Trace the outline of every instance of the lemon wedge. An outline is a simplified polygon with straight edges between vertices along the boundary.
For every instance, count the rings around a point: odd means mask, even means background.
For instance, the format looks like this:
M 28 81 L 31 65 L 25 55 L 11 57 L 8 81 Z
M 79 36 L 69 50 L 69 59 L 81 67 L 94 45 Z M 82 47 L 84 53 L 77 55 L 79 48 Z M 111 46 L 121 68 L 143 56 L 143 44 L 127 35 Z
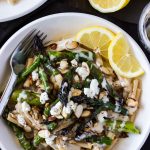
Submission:
M 93 50 L 98 50 L 102 56 L 108 59 L 108 48 L 113 38 L 114 40 L 114 33 L 112 32 L 108 29 L 103 27 L 97 26 L 93 27 L 89 27 L 82 30 L 76 35 L 75 40 L 84 45 L 92 49 Z
M 119 10 L 123 8 L 128 4 L 130 0 L 89 0 L 89 1 L 92 6 L 92 7 L 101 12 L 104 13 L 114 12 Z
M 132 54 L 131 47 L 130 48 L 129 44 L 123 35 L 124 34 L 118 33 L 115 38 L 114 38 L 110 44 L 109 48 L 108 49 L 108 56 L 111 67 L 113 68 L 115 72 L 124 77 L 128 78 L 132 78 L 137 77 L 145 73 L 144 72 L 144 71 L 136 58 L 135 59 L 133 52 Z

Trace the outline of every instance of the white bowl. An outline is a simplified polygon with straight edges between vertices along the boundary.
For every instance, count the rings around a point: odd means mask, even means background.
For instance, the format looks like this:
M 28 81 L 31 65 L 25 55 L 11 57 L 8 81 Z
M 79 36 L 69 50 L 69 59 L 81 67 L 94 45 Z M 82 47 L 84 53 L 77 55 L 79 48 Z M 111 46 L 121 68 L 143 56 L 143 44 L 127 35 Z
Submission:
M 6 0 L 0 0 L 0 22 L 2 22 L 12 20 L 18 18 L 27 14 L 31 12 L 39 7 L 47 1 L 48 0 L 20 0 L 17 4 L 13 5 L 8 4 Z
M 142 79 L 143 81 L 143 85 L 142 89 L 143 89 L 141 100 L 141 106 L 137 114 L 136 121 L 135 119 L 135 123 L 141 130 L 141 134 L 139 135 L 130 135 L 129 138 L 123 139 L 118 142 L 113 149 L 118 150 L 138 150 L 141 148 L 145 141 L 148 136 L 150 129 L 150 118 L 149 120 L 150 108 L 149 92 L 150 86 L 150 68 L 149 63 L 146 57 L 141 49 L 138 45 L 127 33 L 117 26 L 110 22 L 104 19 L 90 15 L 78 13 L 63 13 L 61 14 L 51 15 L 37 20 L 27 25 L 14 34 L 9 40 L 5 43 L 0 52 L 0 65 L 1 63 L 0 72 L 0 86 L 1 90 L 3 89 L 6 82 L 10 73 L 9 60 L 11 54 L 18 43 L 29 31 L 36 28 L 48 34 L 48 38 L 46 38 L 50 40 L 52 39 L 61 38 L 67 35 L 72 35 L 76 34 L 79 30 L 86 27 L 98 25 L 106 27 L 110 29 L 116 33 L 119 32 L 125 33 L 124 34 L 130 43 L 135 55 L 143 67 L 145 71 L 145 74 Z M 20 150 L 20 146 L 16 143 L 15 137 L 10 130 L 5 124 L 3 119 L 1 119 L 0 124 L 1 133 L 0 134 L 0 147 L 4 150 L 9 150 L 11 149 L 16 150 Z

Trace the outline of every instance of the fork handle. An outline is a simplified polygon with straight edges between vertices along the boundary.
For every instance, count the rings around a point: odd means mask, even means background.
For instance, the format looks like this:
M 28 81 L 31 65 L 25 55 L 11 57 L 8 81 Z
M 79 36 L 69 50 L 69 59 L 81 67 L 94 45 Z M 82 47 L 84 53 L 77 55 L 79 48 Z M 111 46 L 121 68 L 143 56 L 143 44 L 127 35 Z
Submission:
M 2 114 L 8 102 L 10 96 L 13 90 L 15 83 L 16 83 L 17 75 L 12 72 L 8 82 L 4 91 L 0 100 L 0 116 L 2 116 Z

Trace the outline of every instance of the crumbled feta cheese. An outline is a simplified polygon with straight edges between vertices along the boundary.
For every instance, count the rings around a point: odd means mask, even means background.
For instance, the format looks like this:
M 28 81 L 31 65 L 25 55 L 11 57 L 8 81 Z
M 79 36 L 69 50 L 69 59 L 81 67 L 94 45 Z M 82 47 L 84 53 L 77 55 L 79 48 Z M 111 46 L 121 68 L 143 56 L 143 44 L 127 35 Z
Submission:
M 84 94 L 88 96 L 86 97 L 90 97 L 93 98 L 93 95 L 91 93 L 90 88 L 84 88 Z
M 103 102 L 105 103 L 109 102 L 109 98 L 106 96 L 105 95 L 102 99 Z
M 39 79 L 39 75 L 37 71 L 38 70 L 34 70 L 32 73 L 32 80 L 35 81 Z
M 53 135 L 52 135 L 47 138 L 45 138 L 45 141 L 47 145 L 52 146 L 50 145 L 54 144 L 54 141 L 57 136 Z
M 104 77 L 102 83 L 102 88 L 107 89 L 107 86 L 106 88 L 107 84 L 106 79 Z
M 20 125 L 25 126 L 26 126 L 26 122 L 23 115 L 18 114 L 17 116 L 17 120 Z
M 50 132 L 47 130 L 40 130 L 38 133 L 39 136 L 43 138 L 48 138 L 50 136 Z
M 67 106 L 64 106 L 63 108 L 66 114 L 71 114 L 71 108 L 68 104 Z
M 98 79 L 92 79 L 91 83 L 90 84 L 90 88 L 84 88 L 84 94 L 88 96 L 87 97 L 93 98 L 97 95 L 98 95 L 100 90 L 98 86 L 99 84 L 97 80 Z
M 56 105 L 51 108 L 50 113 L 51 115 L 55 116 L 59 116 L 61 114 L 62 108 L 63 106 L 61 102 L 58 102 Z
M 25 91 L 23 91 L 19 94 L 19 98 L 18 96 L 17 101 L 19 102 L 23 99 L 27 99 L 27 95 Z
M 76 71 L 78 74 L 82 79 L 83 80 L 87 79 L 85 78 L 89 76 L 90 72 L 89 68 L 87 64 L 88 63 L 83 62 L 82 65 L 82 67 L 78 67 L 76 70 Z
M 58 67 L 62 70 L 69 68 L 68 67 L 68 62 L 65 60 L 61 60 L 60 63 L 60 67 Z
M 99 94 L 99 90 L 98 86 L 99 84 L 97 80 L 98 79 L 92 79 L 91 83 L 90 84 L 90 88 L 91 90 L 94 94 L 95 95 Z M 95 90 L 95 94 L 94 92 Z
M 77 67 L 78 63 L 76 60 L 77 59 L 73 59 L 71 62 L 71 63 L 73 67 Z
M 25 101 L 21 104 L 22 110 L 24 112 L 29 112 L 31 109 L 30 105 Z
M 106 120 L 103 118 L 108 116 L 107 111 L 101 111 L 97 116 L 100 123 L 102 123 Z
M 41 104 L 45 104 L 45 102 L 49 100 L 48 94 L 45 92 L 43 92 L 42 94 L 41 92 L 40 99 Z

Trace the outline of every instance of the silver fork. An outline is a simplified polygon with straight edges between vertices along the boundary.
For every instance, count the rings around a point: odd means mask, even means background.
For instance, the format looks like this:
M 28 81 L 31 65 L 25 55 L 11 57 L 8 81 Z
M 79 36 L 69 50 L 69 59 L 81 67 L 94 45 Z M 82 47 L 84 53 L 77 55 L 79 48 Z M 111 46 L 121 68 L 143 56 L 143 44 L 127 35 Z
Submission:
M 15 85 L 17 78 L 18 74 L 24 69 L 26 61 L 26 59 L 33 49 L 34 41 L 35 36 L 37 35 L 41 38 L 43 35 L 44 34 L 39 31 L 38 31 L 35 29 L 26 35 L 24 39 L 20 42 L 14 51 L 10 59 L 10 63 L 11 69 L 12 71 L 8 82 L 1 98 L 0 107 L 0 116 L 2 116 L 3 111 L 7 104 L 10 96 Z M 46 37 L 42 38 L 43 39 Z

